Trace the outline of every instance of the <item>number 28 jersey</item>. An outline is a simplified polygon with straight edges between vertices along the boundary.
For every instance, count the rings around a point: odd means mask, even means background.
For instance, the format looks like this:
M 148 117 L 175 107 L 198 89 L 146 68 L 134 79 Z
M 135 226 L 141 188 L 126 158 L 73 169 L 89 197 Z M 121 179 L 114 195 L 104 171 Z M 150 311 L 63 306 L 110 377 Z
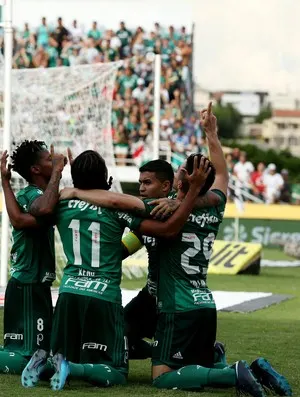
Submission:
M 213 245 L 223 218 L 226 201 L 225 195 L 220 190 L 212 190 L 221 197 L 221 203 L 216 207 L 196 209 L 191 213 L 180 234 L 174 240 L 160 240 L 158 245 L 159 269 L 158 296 L 158 309 L 162 312 L 169 312 L 188 311 L 203 308 L 215 308 L 215 303 L 211 292 L 207 287 L 206 283 L 209 260 L 212 253 Z
M 97 298 L 116 303 L 121 303 L 121 292 L 120 285 L 122 272 L 121 268 L 123 249 L 121 241 L 125 226 L 137 230 L 142 220 L 124 212 L 101 208 L 79 200 L 64 200 L 59 203 L 56 213 L 56 224 L 59 231 L 67 261 L 60 289 L 60 293 L 64 292 L 78 294 Z

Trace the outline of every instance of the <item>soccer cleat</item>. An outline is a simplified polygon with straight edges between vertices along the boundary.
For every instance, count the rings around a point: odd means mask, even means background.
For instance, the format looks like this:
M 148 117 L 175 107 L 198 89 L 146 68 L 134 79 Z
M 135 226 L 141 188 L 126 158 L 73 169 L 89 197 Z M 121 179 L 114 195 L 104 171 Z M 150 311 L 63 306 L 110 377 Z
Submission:
M 264 387 L 268 389 L 276 394 L 280 396 L 292 396 L 292 390 L 286 378 L 282 375 L 277 372 L 266 359 L 261 357 L 252 362 L 250 367 L 252 371 L 257 379 L 262 385 Z
M 266 396 L 262 387 L 257 381 L 251 371 L 248 365 L 245 361 L 242 360 L 235 363 L 233 367 L 236 372 L 236 377 L 237 381 L 236 386 L 237 389 L 241 394 L 248 395 L 255 397 L 266 397 Z
M 69 363 L 69 362 L 64 359 L 62 355 L 58 353 L 53 356 L 52 361 L 53 364 L 55 369 L 55 372 L 50 381 L 51 389 L 57 391 L 57 390 L 61 390 L 63 389 L 70 372 Z
M 23 386 L 27 388 L 36 386 L 39 380 L 40 375 L 46 366 L 48 354 L 45 350 L 39 349 L 33 355 L 24 369 L 21 376 L 21 381 Z

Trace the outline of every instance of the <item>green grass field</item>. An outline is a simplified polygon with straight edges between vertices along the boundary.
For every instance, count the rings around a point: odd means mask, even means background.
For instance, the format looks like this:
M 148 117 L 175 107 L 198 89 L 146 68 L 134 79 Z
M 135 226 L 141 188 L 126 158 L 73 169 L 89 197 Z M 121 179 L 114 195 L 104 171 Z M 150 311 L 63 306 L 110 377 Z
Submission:
M 300 396 L 300 268 L 264 268 L 259 276 L 209 276 L 209 285 L 212 290 L 273 292 L 294 295 L 293 299 L 250 314 L 224 313 L 219 313 L 218 320 L 218 340 L 226 343 L 228 361 L 233 362 L 239 359 L 245 359 L 249 362 L 261 355 L 269 359 L 276 368 L 288 378 L 292 386 L 295 396 Z M 73 382 L 61 392 L 52 392 L 48 387 L 48 383 L 42 383 L 34 389 L 29 390 L 21 388 L 19 376 L 0 375 L 0 396 L 22 396 L 35 397 L 39 396 L 46 397 L 50 396 L 83 397 L 91 395 L 105 395 L 111 397 L 134 396 L 142 397 L 153 396 L 183 396 L 190 397 L 200 395 L 200 393 L 192 393 L 176 391 L 163 391 L 152 388 L 150 381 L 150 360 L 130 362 L 130 373 L 127 386 L 117 387 L 110 389 L 100 389 L 78 382 Z M 235 396 L 235 390 L 226 390 L 209 389 L 201 393 L 202 397 L 215 396 L 224 397 Z M 264 250 L 264 257 L 270 259 L 291 259 L 278 251 L 270 250 Z M 123 282 L 123 287 L 130 288 L 140 288 L 145 280 L 127 280 Z M 3 311 L 0 310 L 0 324 L 2 325 Z M 0 332 L 2 337 L 2 327 Z

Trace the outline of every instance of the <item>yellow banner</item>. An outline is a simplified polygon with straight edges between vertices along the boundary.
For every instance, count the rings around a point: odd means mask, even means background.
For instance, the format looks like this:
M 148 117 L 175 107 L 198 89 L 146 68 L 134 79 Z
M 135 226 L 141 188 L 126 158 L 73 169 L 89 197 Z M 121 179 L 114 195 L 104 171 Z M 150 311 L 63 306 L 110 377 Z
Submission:
M 300 206 L 292 205 L 280 205 L 276 204 L 272 205 L 249 203 L 244 203 L 244 212 L 239 212 L 236 207 L 236 205 L 232 203 L 227 203 L 225 211 L 225 218 L 234 218 L 251 219 L 290 220 L 300 220 Z
M 208 270 L 208 274 L 215 274 L 234 275 L 246 269 L 261 256 L 262 246 L 261 244 L 246 243 L 238 242 L 230 242 L 217 240 L 214 244 L 213 253 L 210 260 L 210 264 Z M 147 274 L 148 262 L 148 255 L 146 249 L 143 248 L 136 253 L 123 261 L 123 273 L 130 278 L 137 278 Z
M 240 242 L 235 242 L 221 241 L 219 240 L 214 242 L 213 253 L 210 259 L 210 262 L 208 270 L 208 274 L 223 274 L 234 275 L 246 269 L 261 256 L 262 246 L 261 244 L 246 243 Z

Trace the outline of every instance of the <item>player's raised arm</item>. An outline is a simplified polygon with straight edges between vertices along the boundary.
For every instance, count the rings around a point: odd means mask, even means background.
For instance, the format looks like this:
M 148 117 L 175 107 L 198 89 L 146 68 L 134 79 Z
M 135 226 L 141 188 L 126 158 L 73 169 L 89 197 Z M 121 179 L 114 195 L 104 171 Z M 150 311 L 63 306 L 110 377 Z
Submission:
M 3 191 L 5 199 L 6 206 L 9 218 L 12 225 L 15 229 L 33 228 L 39 226 L 36 220 L 32 215 L 22 212 L 19 206 L 14 193 L 11 187 L 10 181 L 11 179 L 11 166 L 9 163 L 7 166 L 8 154 L 5 150 L 1 157 L 1 178 Z
M 43 194 L 34 201 L 29 208 L 29 212 L 34 216 L 43 216 L 48 215 L 52 213 L 59 199 L 59 185 L 63 169 L 66 164 L 67 160 L 65 156 L 61 154 L 54 153 L 53 145 L 51 145 L 52 171 L 51 177 L 46 189 Z
M 199 193 L 205 182 L 211 170 L 209 166 L 209 161 L 203 157 L 201 159 L 198 167 L 198 156 L 194 156 L 194 162 L 193 173 L 189 176 L 184 168 L 180 171 L 185 173 L 185 180 L 189 185 L 189 189 L 182 203 L 179 208 L 166 222 L 162 222 L 151 220 L 144 220 L 139 227 L 139 233 L 150 236 L 166 238 L 175 238 L 184 225 L 188 217 L 194 206 Z
M 212 103 L 210 102 L 207 109 L 203 110 L 201 113 L 201 121 L 200 119 L 201 126 L 205 132 L 208 141 L 208 145 L 210 154 L 210 158 L 216 170 L 216 174 L 215 181 L 211 189 L 217 189 L 223 192 L 227 197 L 227 193 L 229 178 L 227 167 L 224 155 L 221 144 L 218 137 L 217 128 L 217 120 L 212 111 Z

